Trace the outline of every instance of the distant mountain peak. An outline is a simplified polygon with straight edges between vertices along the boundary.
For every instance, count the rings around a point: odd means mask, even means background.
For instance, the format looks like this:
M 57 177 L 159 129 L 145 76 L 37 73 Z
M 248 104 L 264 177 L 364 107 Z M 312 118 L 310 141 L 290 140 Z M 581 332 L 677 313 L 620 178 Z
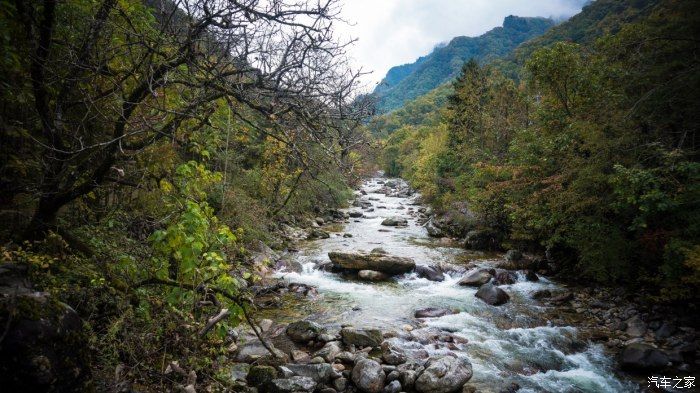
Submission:
M 472 58 L 482 62 L 489 61 L 506 55 L 521 43 L 542 34 L 555 24 L 551 19 L 539 17 L 522 17 L 510 15 L 505 18 L 502 26 L 497 27 L 477 37 L 458 36 L 453 38 L 447 43 L 442 43 L 435 46 L 430 54 L 418 58 L 415 62 L 393 67 L 376 87 L 373 93 L 377 101 L 377 108 L 379 112 L 388 112 L 401 106 L 406 102 L 427 92 L 456 76 L 464 62 Z

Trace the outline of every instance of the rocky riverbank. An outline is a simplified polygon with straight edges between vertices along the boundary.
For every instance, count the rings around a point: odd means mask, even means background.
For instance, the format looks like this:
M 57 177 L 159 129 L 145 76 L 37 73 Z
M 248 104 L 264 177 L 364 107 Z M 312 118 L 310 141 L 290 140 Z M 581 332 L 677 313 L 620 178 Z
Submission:
M 453 245 L 492 241 L 482 234 L 467 234 L 467 240 L 445 237 L 430 209 L 420 205 L 420 199 L 400 180 L 373 179 L 359 190 L 350 210 L 333 210 L 307 223 L 281 225 L 282 233 L 294 245 L 289 253 L 279 254 L 261 245 L 255 260 L 272 262 L 279 281 L 260 288 L 258 299 L 263 309 L 260 330 L 276 356 L 263 346 L 252 332 L 242 332 L 230 351 L 239 363 L 232 374 L 241 388 L 262 391 L 383 392 L 476 391 L 485 392 L 540 391 L 566 387 L 581 391 L 628 391 L 640 388 L 629 380 L 666 372 L 691 375 L 697 367 L 697 332 L 681 320 L 664 321 L 658 310 L 639 307 L 616 291 L 559 286 L 546 277 L 552 271 L 546 260 L 512 250 L 504 255 L 466 251 Z M 284 310 L 292 295 L 295 310 Z

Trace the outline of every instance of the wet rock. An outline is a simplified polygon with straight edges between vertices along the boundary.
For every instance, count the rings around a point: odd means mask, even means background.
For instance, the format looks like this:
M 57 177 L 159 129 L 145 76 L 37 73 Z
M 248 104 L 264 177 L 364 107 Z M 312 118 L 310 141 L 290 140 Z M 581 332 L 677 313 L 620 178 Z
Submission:
M 379 393 L 383 391 L 386 374 L 379 363 L 370 359 L 363 358 L 358 360 L 353 368 L 351 376 L 354 383 L 361 391 L 368 393 Z
M 407 226 L 408 222 L 406 218 L 398 216 L 393 216 L 395 217 L 389 217 L 385 219 L 381 222 L 381 225 L 386 226 Z
M 318 364 L 289 364 L 285 365 L 294 375 L 298 376 L 311 378 L 313 380 L 318 383 L 325 383 L 330 381 L 335 372 L 329 363 L 322 363 Z
M 309 240 L 320 239 L 325 239 L 330 238 L 330 234 L 327 232 L 321 229 L 316 228 L 312 228 L 309 232 L 307 236 L 308 241 Z
M 378 347 L 384 339 L 381 331 L 377 329 L 359 329 L 350 327 L 346 327 L 341 330 L 342 341 L 347 345 L 354 345 L 357 347 Z
M 363 215 L 363 213 L 358 211 L 353 211 L 348 213 L 349 217 L 354 218 L 361 218 Z
M 382 393 L 397 393 L 401 392 L 402 387 L 399 381 L 398 380 L 394 380 L 387 384 L 383 390 Z
M 443 308 L 436 308 L 431 307 L 427 308 L 416 310 L 414 316 L 417 318 L 429 318 L 442 317 L 442 316 L 454 314 L 454 311 L 449 309 Z
M 443 273 L 435 267 L 426 265 L 417 265 L 415 269 L 416 274 L 420 277 L 433 281 L 439 282 L 444 281 L 445 278 Z
M 463 385 L 471 379 L 472 375 L 472 365 L 467 359 L 448 356 L 443 357 L 430 359 L 426 364 L 425 370 L 421 372 L 415 382 L 415 388 L 418 392 L 425 393 L 447 393 L 456 392 L 462 389 Z
M 542 290 L 538 290 L 532 293 L 531 298 L 536 300 L 540 300 L 551 297 L 551 291 L 547 290 L 548 289 L 544 289 Z
M 405 363 L 407 361 L 407 357 L 404 351 L 400 348 L 389 341 L 385 341 L 381 344 L 382 354 L 382 358 L 387 364 L 392 365 L 397 365 Z
M 384 281 L 389 280 L 390 276 L 384 273 L 378 271 L 372 270 L 360 270 L 358 273 L 358 277 L 360 280 L 377 282 L 378 281 Z
M 345 269 L 358 270 L 373 270 L 392 275 L 403 274 L 412 271 L 415 267 L 415 263 L 412 259 L 403 257 L 391 256 L 383 254 L 373 253 L 367 254 L 357 253 L 331 252 L 327 254 L 333 263 Z
M 370 254 L 374 254 L 387 255 L 387 251 L 380 247 L 376 247 L 378 248 L 373 248 L 370 252 Z
M 464 286 L 473 286 L 477 287 L 483 285 L 487 283 L 491 280 L 492 276 L 491 272 L 485 269 L 474 269 L 467 272 L 463 278 L 458 282 L 459 285 Z
M 309 341 L 315 340 L 320 333 L 322 332 L 323 328 L 316 323 L 309 321 L 302 320 L 289 324 L 286 329 L 286 333 L 292 341 L 299 343 L 306 343 Z
M 476 293 L 475 296 L 483 301 L 488 304 L 497 306 L 504 304 L 508 302 L 510 298 L 508 294 L 500 288 L 497 287 L 490 283 L 482 285 Z
M 646 325 L 637 314 L 631 318 L 626 321 L 627 325 L 626 333 L 632 337 L 642 337 L 646 333 L 647 329 Z
M 500 390 L 499 389 L 499 393 L 514 393 L 520 390 L 520 385 L 519 385 L 516 383 L 510 383 L 508 386 Z
M 272 380 L 278 378 L 278 373 L 276 369 L 271 366 L 267 366 L 260 365 L 256 366 L 251 366 L 246 378 L 248 385 L 256 387 L 268 383 Z
M 307 377 L 293 376 L 293 377 L 282 379 L 275 379 L 264 385 L 262 391 L 270 393 L 281 393 L 304 392 L 311 392 L 316 388 L 317 384 L 313 379 Z
M 633 343 L 626 346 L 620 355 L 620 364 L 623 369 L 631 371 L 646 371 L 663 369 L 669 362 L 669 358 L 666 353 L 656 348 L 646 344 L 640 343 Z
M 510 285 L 515 283 L 517 279 L 514 273 L 510 272 L 511 271 L 501 269 L 497 269 L 494 278 L 494 285 Z
M 539 278 L 537 274 L 532 270 L 527 270 L 525 274 L 526 281 L 535 282 L 539 281 Z

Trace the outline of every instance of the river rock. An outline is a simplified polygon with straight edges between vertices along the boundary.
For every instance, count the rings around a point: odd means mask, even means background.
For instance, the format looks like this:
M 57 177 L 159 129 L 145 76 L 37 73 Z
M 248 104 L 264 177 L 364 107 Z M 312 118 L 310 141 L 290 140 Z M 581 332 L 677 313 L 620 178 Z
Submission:
M 626 321 L 627 325 L 626 332 L 629 336 L 634 337 L 642 337 L 646 333 L 647 329 L 645 322 L 641 320 L 641 318 L 637 315 L 636 315 Z
M 278 378 L 278 373 L 276 369 L 271 366 L 258 365 L 256 366 L 251 366 L 246 378 L 248 385 L 256 387 L 268 383 L 272 380 Z
M 665 367 L 666 367 L 669 362 L 669 358 L 666 353 L 656 348 L 644 343 L 633 343 L 626 346 L 620 355 L 620 363 L 622 368 L 631 371 L 647 371 L 652 370 L 656 371 Z
M 477 250 L 493 250 L 497 248 L 499 242 L 498 237 L 494 231 L 485 229 L 476 229 L 468 232 L 464 240 L 464 247 L 468 249 Z
M 416 274 L 420 277 L 433 281 L 439 282 L 444 281 L 445 278 L 443 273 L 435 267 L 426 265 L 417 265 L 415 269 Z
M 497 269 L 494 278 L 494 285 L 510 285 L 515 283 L 517 279 L 516 275 L 510 271 L 501 269 Z
M 261 358 L 271 356 L 270 352 L 263 345 L 259 340 L 255 339 L 245 343 L 245 344 L 239 346 L 234 357 L 234 362 L 251 363 Z M 280 358 L 284 358 L 286 355 L 281 351 L 277 349 L 270 343 L 267 343 Z
M 397 216 L 393 216 L 395 217 L 389 217 L 385 219 L 381 222 L 381 225 L 386 226 L 407 226 L 408 224 L 407 219 L 403 217 Z
M 330 341 L 325 344 L 324 347 L 317 351 L 313 356 L 320 356 L 328 362 L 333 362 L 336 358 L 342 351 L 342 349 L 337 341 Z
M 288 256 L 278 260 L 275 264 L 275 268 L 278 270 L 283 270 L 287 272 L 293 272 L 300 273 L 304 270 L 300 262 L 295 260 Z
M 548 289 L 544 289 L 542 290 L 538 290 L 532 293 L 531 298 L 535 300 L 540 300 L 551 297 L 551 291 L 547 290 Z
M 365 358 L 361 358 L 356 362 L 351 375 L 352 380 L 357 387 L 362 391 L 368 393 L 379 393 L 383 390 L 385 381 L 386 375 L 381 365 L 377 362 L 373 360 Z
M 539 281 L 539 278 L 537 274 L 532 270 L 526 270 L 525 276 L 526 280 L 531 282 L 535 282 Z
M 429 318 L 442 317 L 442 316 L 454 314 L 453 310 L 448 309 L 444 308 L 436 308 L 431 307 L 427 308 L 416 310 L 414 316 L 417 318 Z
M 358 278 L 365 281 L 383 281 L 387 280 L 391 277 L 384 273 L 378 271 L 372 270 L 360 270 L 358 273 Z
M 505 255 L 505 259 L 510 262 L 516 262 L 520 261 L 523 257 L 523 253 L 518 250 L 512 249 L 507 251 Z
M 325 383 L 330 382 L 331 378 L 335 373 L 332 367 L 329 363 L 321 363 L 319 364 L 288 364 L 284 366 L 291 371 L 294 375 L 298 376 L 311 378 L 313 380 L 318 383 Z
M 343 341 L 346 345 L 354 345 L 358 347 L 378 347 L 383 340 L 383 335 L 381 331 L 377 329 L 359 329 L 351 327 L 347 327 L 342 329 L 340 333 Z
M 363 215 L 363 213 L 358 211 L 351 211 L 353 212 L 349 212 L 349 217 L 354 218 L 361 218 Z
M 392 365 L 397 365 L 405 363 L 407 361 L 407 357 L 404 351 L 400 348 L 389 341 L 384 341 L 381 345 L 382 353 L 382 357 L 387 364 Z
M 329 252 L 328 256 L 333 263 L 345 269 L 358 270 L 373 270 L 392 275 L 403 274 L 412 271 L 415 267 L 415 263 L 412 258 L 399 257 L 376 253 L 365 254 L 361 253 Z
M 510 298 L 508 294 L 500 288 L 497 287 L 492 284 L 488 283 L 481 286 L 477 292 L 476 292 L 475 296 L 483 301 L 488 304 L 497 306 L 504 304 L 508 302 Z
M 320 239 L 325 239 L 330 238 L 330 234 L 327 232 L 321 229 L 317 228 L 312 228 L 309 232 L 307 236 L 308 241 L 309 240 Z
M 437 358 L 428 359 L 425 370 L 418 376 L 415 382 L 415 388 L 418 392 L 425 393 L 449 393 L 458 391 L 472 378 L 472 368 L 471 364 L 467 359 L 448 356 Z
M 397 393 L 401 392 L 402 388 L 401 384 L 398 380 L 394 380 L 387 384 L 383 390 L 382 393 Z
M 458 282 L 459 285 L 464 286 L 473 286 L 477 287 L 483 285 L 487 283 L 491 280 L 492 276 L 491 271 L 484 269 L 474 269 L 467 272 L 463 278 Z
M 306 343 L 316 339 L 318 335 L 322 332 L 323 328 L 321 326 L 314 322 L 302 320 L 289 324 L 286 329 L 286 333 L 292 341 L 299 343 Z
M 264 385 L 262 391 L 270 393 L 281 393 L 304 392 L 312 392 L 316 388 L 317 384 L 313 379 L 307 377 L 297 376 L 293 376 L 293 377 L 281 379 L 274 379 Z
M 434 219 L 432 217 L 424 226 L 426 229 L 429 236 L 439 238 L 444 237 L 445 235 L 444 231 L 437 226 Z

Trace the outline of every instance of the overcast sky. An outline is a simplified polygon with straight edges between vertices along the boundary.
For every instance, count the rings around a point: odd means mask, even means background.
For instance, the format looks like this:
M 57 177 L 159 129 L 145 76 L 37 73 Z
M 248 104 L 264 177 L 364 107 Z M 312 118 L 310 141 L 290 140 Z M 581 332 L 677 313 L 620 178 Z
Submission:
M 358 41 L 350 51 L 355 66 L 362 66 L 364 70 L 374 72 L 365 78 L 368 89 L 372 89 L 383 77 L 392 66 L 413 62 L 419 57 L 429 53 L 437 44 L 445 42 L 456 36 L 477 36 L 501 24 L 507 15 L 528 16 L 567 17 L 578 13 L 585 0 L 343 0 L 342 17 L 355 25 L 337 25 L 336 29 L 340 36 L 357 38 Z

